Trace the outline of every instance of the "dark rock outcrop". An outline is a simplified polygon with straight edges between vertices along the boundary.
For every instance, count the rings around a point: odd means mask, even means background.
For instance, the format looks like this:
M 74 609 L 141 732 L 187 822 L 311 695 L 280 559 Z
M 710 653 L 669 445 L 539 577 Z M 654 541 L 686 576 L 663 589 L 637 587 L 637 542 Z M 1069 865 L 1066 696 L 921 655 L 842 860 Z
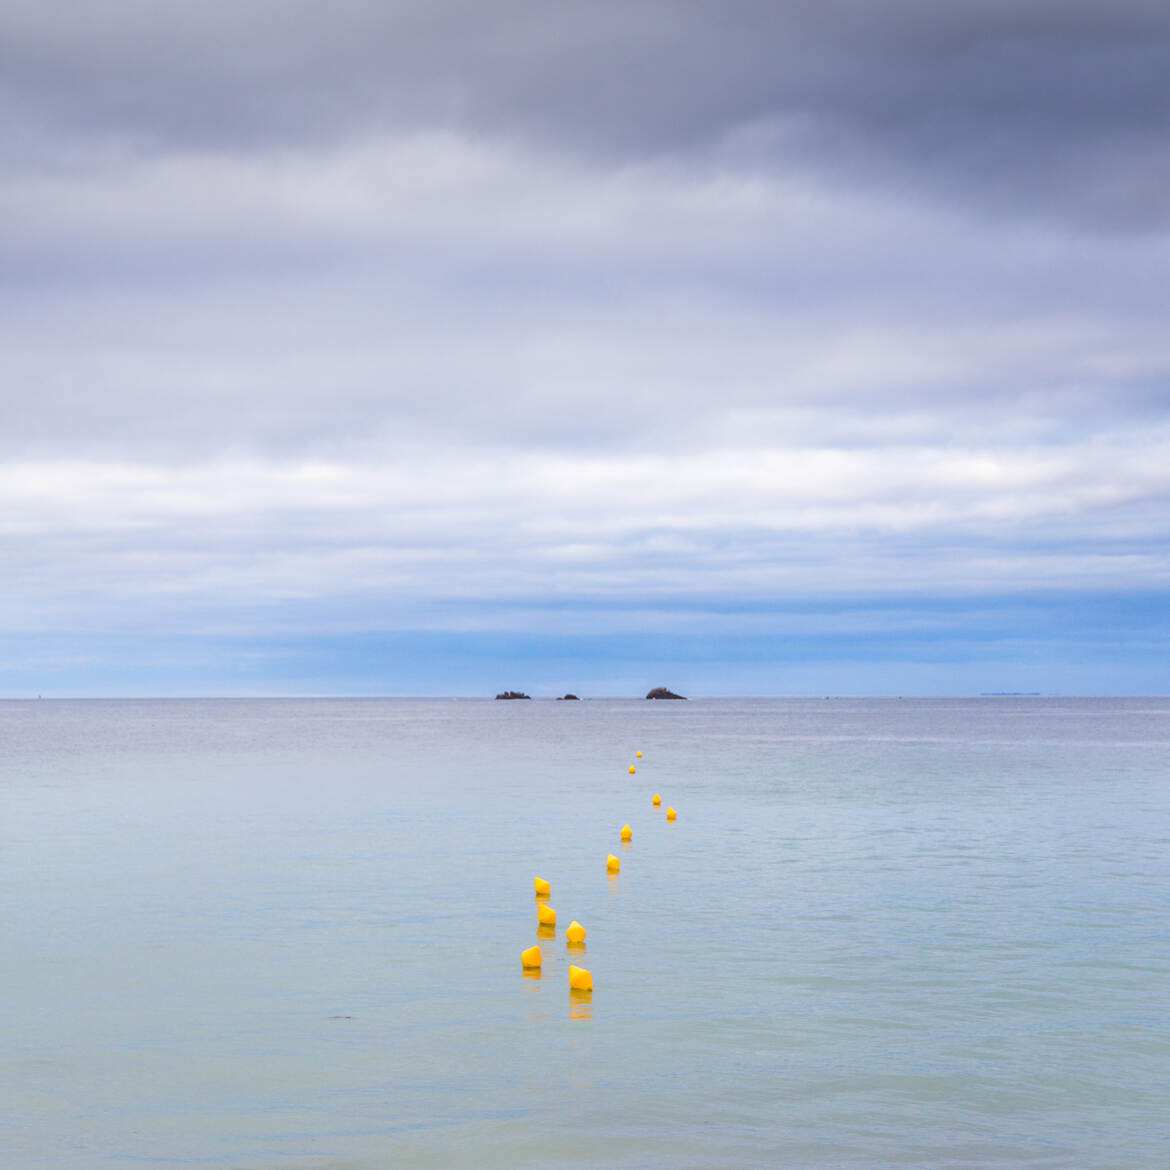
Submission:
M 579 696 L 572 693 L 566 693 L 564 696 L 558 697 L 558 701 L 567 701 L 565 700 L 579 701 Z
M 655 687 L 648 692 L 645 697 L 647 699 L 663 699 L 682 700 L 687 697 L 675 693 L 664 687 Z
M 521 692 L 515 691 L 507 691 L 495 695 L 496 700 L 529 700 L 530 696 Z

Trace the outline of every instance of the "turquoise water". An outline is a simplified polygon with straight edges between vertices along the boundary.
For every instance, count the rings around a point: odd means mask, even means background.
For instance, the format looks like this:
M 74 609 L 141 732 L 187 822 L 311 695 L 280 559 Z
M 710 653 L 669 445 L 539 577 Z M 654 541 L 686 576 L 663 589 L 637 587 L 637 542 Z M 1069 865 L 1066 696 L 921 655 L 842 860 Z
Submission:
M 0 702 L 0 906 L 3 910 L 0 1163 L 11 1170 L 195 1165 L 245 1168 L 506 1167 L 1167 1167 L 1170 1154 L 1170 700 L 695 700 L 688 703 L 425 701 Z M 560 922 L 540 980 L 523 978 L 518 955 L 536 940 L 532 878 L 548 877 Z M 592 997 L 569 996 L 563 929 L 573 917 L 585 924 Z M 650 806 L 654 790 L 680 811 L 673 825 Z M 607 880 L 605 855 L 622 856 L 621 875 Z M 617 831 L 629 821 L 634 842 L 622 850 Z

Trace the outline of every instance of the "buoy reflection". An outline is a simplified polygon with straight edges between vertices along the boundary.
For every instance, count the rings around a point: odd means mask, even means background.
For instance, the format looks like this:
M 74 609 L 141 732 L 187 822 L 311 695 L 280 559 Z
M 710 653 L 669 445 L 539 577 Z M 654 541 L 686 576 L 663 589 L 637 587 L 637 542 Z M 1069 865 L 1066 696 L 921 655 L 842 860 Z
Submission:
M 541 967 L 525 967 L 522 971 L 523 978 L 533 980 L 541 980 L 543 972 Z
M 570 1009 L 569 1016 L 570 1020 L 588 1020 L 593 1018 L 592 997 L 592 992 L 574 989 L 570 991 Z
M 566 950 L 568 954 L 576 957 L 585 955 L 587 952 L 587 947 L 585 942 L 580 942 L 566 941 Z
M 545 940 L 555 939 L 556 934 L 555 930 L 555 926 L 546 924 L 538 924 L 537 929 L 537 938 Z

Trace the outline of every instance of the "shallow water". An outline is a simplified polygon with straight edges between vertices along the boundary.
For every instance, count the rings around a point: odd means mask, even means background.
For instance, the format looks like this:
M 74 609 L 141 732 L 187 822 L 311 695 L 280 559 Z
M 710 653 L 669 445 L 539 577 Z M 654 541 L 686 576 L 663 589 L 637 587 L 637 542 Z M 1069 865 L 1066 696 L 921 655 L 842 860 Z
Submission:
M 360 1169 L 394 1166 L 839 1167 L 1163 1167 L 1170 1164 L 1170 700 L 985 700 L 745 700 L 532 702 L 363 700 L 0 702 L 0 906 L 3 910 L 0 1161 L 12 1170 L 183 1165 Z M 518 954 L 536 940 L 532 876 L 548 877 L 559 922 L 540 980 L 523 977 Z M 593 996 L 570 997 L 563 929 L 573 917 L 586 924 Z M 649 805 L 654 790 L 680 811 L 673 825 Z M 609 851 L 623 858 L 618 878 L 604 874 Z M 634 842 L 622 849 L 617 830 L 629 821 Z

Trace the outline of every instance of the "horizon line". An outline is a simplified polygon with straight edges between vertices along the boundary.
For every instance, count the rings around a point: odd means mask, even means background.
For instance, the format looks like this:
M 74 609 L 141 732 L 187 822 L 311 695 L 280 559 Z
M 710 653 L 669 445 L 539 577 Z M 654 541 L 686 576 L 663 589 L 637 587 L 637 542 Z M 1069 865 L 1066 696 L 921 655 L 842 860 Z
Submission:
M 494 695 L 435 693 L 431 694 L 363 693 L 344 694 L 311 692 L 299 693 L 274 693 L 258 692 L 243 694 L 208 693 L 202 694 L 104 694 L 0 695 L 0 702 L 147 701 L 307 701 L 452 701 L 513 702 L 618 701 L 672 703 L 680 700 L 652 700 L 642 696 L 627 694 L 578 696 L 576 700 L 566 700 L 556 695 L 535 695 L 519 700 L 498 700 Z M 760 699 L 808 699 L 833 700 L 841 699 L 904 700 L 999 698 L 1078 699 L 1170 699 L 1170 693 L 1148 692 L 980 691 L 976 692 L 924 693 L 881 693 L 843 692 L 837 693 L 809 692 L 695 695 L 685 696 L 681 701 L 710 701 Z

